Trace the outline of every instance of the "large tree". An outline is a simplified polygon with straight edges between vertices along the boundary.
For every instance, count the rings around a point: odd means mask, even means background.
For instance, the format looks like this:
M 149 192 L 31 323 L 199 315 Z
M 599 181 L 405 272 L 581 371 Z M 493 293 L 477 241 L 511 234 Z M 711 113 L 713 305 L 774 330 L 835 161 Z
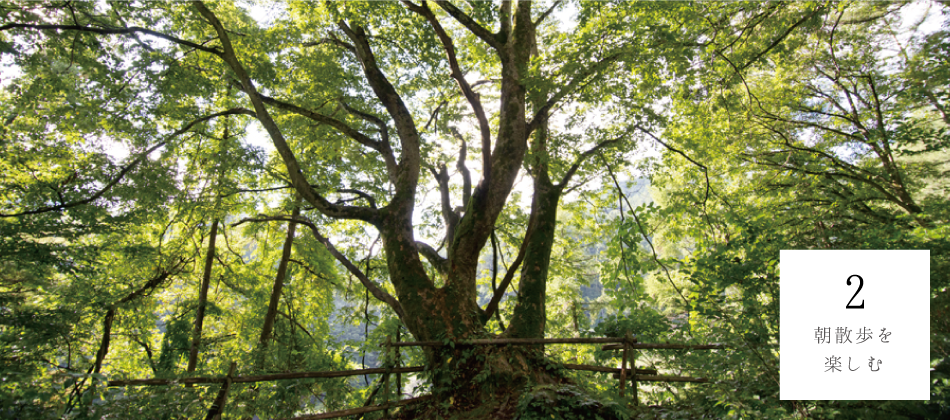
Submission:
M 289 222 L 280 272 L 286 271 L 295 225 L 310 232 L 364 288 L 396 315 L 417 340 L 465 339 L 492 335 L 490 325 L 512 284 L 518 288 L 501 337 L 544 338 L 548 281 L 560 205 L 565 196 L 597 176 L 611 176 L 625 164 L 638 139 L 654 139 L 670 94 L 687 95 L 697 82 L 691 75 L 717 56 L 733 58 L 736 73 L 778 52 L 792 33 L 817 25 L 833 7 L 825 3 L 749 3 L 692 5 L 675 2 L 472 2 L 463 6 L 447 2 L 297 2 L 276 6 L 272 15 L 252 18 L 246 9 L 227 3 L 30 3 L 2 8 L 0 47 L 19 73 L 4 91 L 4 147 L 22 156 L 6 162 L 22 177 L 6 179 L 1 216 L 22 228 L 37 218 L 52 226 L 88 225 L 138 208 L 147 220 L 149 208 L 190 201 L 181 184 L 200 183 L 222 197 L 255 189 L 262 202 L 275 190 L 292 190 L 301 203 L 298 211 L 251 216 L 248 220 Z M 487 303 L 479 306 L 479 263 L 493 251 L 495 229 L 521 212 L 520 193 L 530 196 L 515 256 Z M 530 352 L 491 356 L 484 362 L 498 379 L 516 388 L 524 380 L 559 381 L 544 370 L 540 359 Z M 385 269 L 385 282 L 353 258 L 336 232 L 358 229 L 379 237 Z M 255 155 L 230 139 L 246 128 L 260 129 L 276 151 L 275 160 L 257 165 Z M 212 225 L 205 274 L 214 267 L 216 230 L 228 215 L 218 197 L 203 199 L 205 221 Z M 462 366 L 457 353 L 426 352 L 429 364 L 462 372 L 462 391 L 484 366 Z M 259 345 L 266 348 L 278 307 L 283 274 L 276 277 Z M 196 364 L 208 279 L 203 278 L 189 366 Z M 133 154 L 120 165 L 98 170 L 111 161 L 101 150 L 103 144 L 123 144 Z M 236 163 L 206 172 L 193 180 L 176 172 L 224 161 Z M 237 172 L 265 173 L 268 185 L 242 185 Z M 246 203 L 229 214 L 246 216 L 263 206 Z M 920 210 L 898 193 L 896 203 L 914 214 Z M 32 170 L 47 154 L 58 157 L 54 165 Z M 689 154 L 659 142 L 682 157 Z M 618 181 L 594 182 L 596 189 Z

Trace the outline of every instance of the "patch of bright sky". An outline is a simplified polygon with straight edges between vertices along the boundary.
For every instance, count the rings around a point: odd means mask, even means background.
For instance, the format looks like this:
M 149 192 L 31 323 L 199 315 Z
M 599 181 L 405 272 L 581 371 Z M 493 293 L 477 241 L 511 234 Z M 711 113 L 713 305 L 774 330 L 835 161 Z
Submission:
M 913 30 L 914 26 L 918 26 L 917 31 L 919 34 L 926 35 L 936 32 L 948 17 L 944 14 L 943 9 L 936 5 L 934 1 L 919 0 L 901 9 L 900 15 L 902 20 L 898 38 L 901 43 L 906 43 L 913 34 Z
M 238 6 L 247 10 L 251 17 L 262 27 L 267 27 L 273 24 L 276 19 L 286 13 L 286 9 L 282 3 L 274 1 L 264 0 L 253 0 L 251 1 L 244 1 L 238 2 Z
M 577 25 L 577 21 L 576 18 L 579 11 L 578 10 L 575 3 L 568 3 L 558 10 L 552 13 L 553 18 L 556 19 L 559 30 L 566 33 L 572 33 L 575 29 Z
M 12 82 L 14 80 L 22 76 L 22 72 L 19 67 L 14 64 L 13 55 L 11 54 L 0 54 L 0 89 L 6 89 Z
M 886 46 L 881 52 L 878 58 L 888 63 L 886 71 L 898 73 L 903 70 L 898 60 L 897 64 L 891 59 L 899 57 L 901 53 L 901 49 L 906 48 L 925 37 L 939 30 L 950 16 L 946 15 L 941 7 L 937 6 L 932 1 L 918 0 L 900 9 L 899 14 L 899 26 L 893 29 L 897 36 L 888 36 L 883 40 Z M 914 50 L 907 53 L 913 54 Z

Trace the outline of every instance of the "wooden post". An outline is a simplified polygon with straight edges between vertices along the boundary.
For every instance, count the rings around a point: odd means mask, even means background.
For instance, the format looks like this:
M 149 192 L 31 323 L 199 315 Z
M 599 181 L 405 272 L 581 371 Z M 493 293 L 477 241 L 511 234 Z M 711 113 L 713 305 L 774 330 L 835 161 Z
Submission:
M 402 380 L 401 373 L 396 373 L 397 391 L 397 401 L 401 400 L 402 394 Z M 395 367 L 397 368 L 401 367 L 401 354 L 400 349 L 398 346 L 394 348 L 395 352 Z M 401 324 L 397 325 L 396 338 L 396 343 L 400 342 L 401 336 Z
M 388 410 L 390 394 L 390 389 L 389 378 L 390 374 L 388 370 L 384 375 L 383 379 L 384 383 L 384 406 L 388 407 L 384 411 L 384 415 L 389 418 L 389 412 Z M 390 352 L 393 347 L 392 346 L 391 336 L 387 335 L 386 344 L 386 356 L 384 360 L 388 368 L 392 368 L 394 362 L 390 356 Z
M 619 395 L 622 399 L 625 394 L 625 387 L 626 383 L 627 373 L 626 365 L 629 347 L 625 340 L 624 345 L 622 352 L 622 361 L 620 374 Z M 625 337 L 629 337 L 629 332 L 627 332 Z
M 639 405 L 638 394 L 638 390 L 637 377 L 638 379 L 636 364 L 636 350 L 632 348 L 632 344 L 637 343 L 637 338 L 631 338 L 628 331 L 627 338 L 630 342 L 625 342 L 625 347 L 630 349 L 631 367 L 632 371 L 631 380 L 632 378 L 631 385 L 632 389 L 631 392 L 633 399 L 633 405 Z
M 232 383 L 232 379 L 236 366 L 236 362 L 232 362 L 227 375 L 225 381 L 222 385 L 216 398 L 209 410 L 205 420 L 220 420 L 226 402 L 229 389 Z

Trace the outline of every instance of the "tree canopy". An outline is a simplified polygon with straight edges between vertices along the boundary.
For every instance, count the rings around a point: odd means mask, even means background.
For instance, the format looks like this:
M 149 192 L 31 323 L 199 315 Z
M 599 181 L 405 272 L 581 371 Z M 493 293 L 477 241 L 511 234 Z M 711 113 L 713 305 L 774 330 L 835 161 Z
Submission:
M 609 353 L 576 347 L 411 352 L 410 360 L 431 367 L 420 386 L 443 400 L 403 416 L 471 415 L 530 418 L 569 414 L 556 407 L 588 401 L 533 405 L 531 387 L 581 390 L 604 417 L 666 416 L 866 418 L 871 413 L 919 419 L 950 412 L 948 187 L 950 46 L 948 8 L 941 2 L 556 2 L 17 2 L 0 4 L 0 239 L 0 412 L 13 418 L 203 416 L 210 391 L 201 387 L 107 388 L 105 379 L 221 375 L 233 361 L 242 373 L 340 370 L 380 359 L 379 344 L 403 330 L 417 341 L 637 334 L 642 341 L 723 342 L 732 352 L 656 354 L 647 363 L 715 378 L 712 384 L 656 386 L 644 395 L 655 407 L 630 408 L 609 398 L 614 381 L 551 369 L 551 362 L 616 360 Z M 780 249 L 930 249 L 931 255 L 933 394 L 930 402 L 827 402 L 778 400 L 778 254 Z M 252 384 L 233 391 L 225 416 L 276 418 L 364 403 L 369 390 L 343 378 Z

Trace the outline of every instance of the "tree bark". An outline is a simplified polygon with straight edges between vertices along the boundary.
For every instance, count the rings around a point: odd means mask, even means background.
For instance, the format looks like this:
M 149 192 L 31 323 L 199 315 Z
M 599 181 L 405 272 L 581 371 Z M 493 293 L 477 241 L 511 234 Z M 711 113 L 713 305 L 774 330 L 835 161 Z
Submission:
M 546 318 L 546 285 L 557 220 L 557 208 L 561 190 L 555 186 L 545 176 L 535 180 L 535 190 L 532 202 L 532 215 L 534 230 L 527 246 L 519 285 L 518 299 L 505 335 L 512 338 L 544 338 Z
M 215 252 L 215 243 L 219 221 L 216 218 L 212 223 L 209 237 L 209 241 L 202 280 L 200 287 L 197 310 L 192 342 L 190 350 L 187 372 L 194 372 L 197 365 L 198 352 L 201 340 L 205 310 L 207 299 L 207 292 L 209 287 Z
M 547 140 L 549 135 L 547 119 L 541 121 L 535 132 L 528 161 L 532 171 L 534 192 L 533 196 L 530 223 L 534 225 L 529 227 L 532 233 L 527 243 L 524 261 L 521 270 L 518 298 L 510 323 L 504 335 L 514 338 L 544 338 L 546 318 L 546 285 L 557 221 L 557 209 L 563 185 L 554 185 L 549 176 Z M 532 97 L 532 106 L 539 109 L 542 105 L 546 92 L 541 92 Z

